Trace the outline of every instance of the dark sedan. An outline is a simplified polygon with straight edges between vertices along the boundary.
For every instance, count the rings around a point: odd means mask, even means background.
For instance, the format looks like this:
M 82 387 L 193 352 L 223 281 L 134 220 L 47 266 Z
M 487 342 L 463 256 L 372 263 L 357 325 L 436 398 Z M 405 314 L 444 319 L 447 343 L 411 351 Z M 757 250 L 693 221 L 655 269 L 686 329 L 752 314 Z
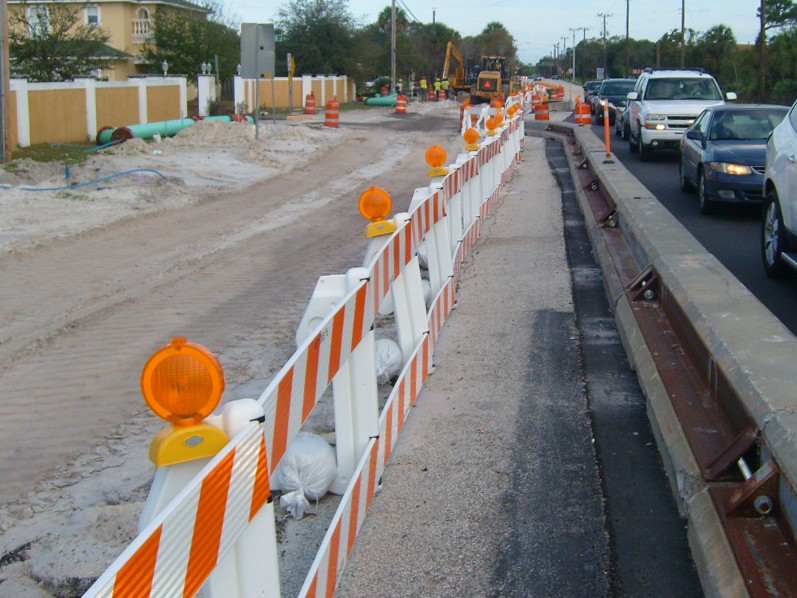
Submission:
M 604 79 L 596 94 L 591 98 L 592 110 L 597 124 L 603 123 L 604 113 L 604 103 L 608 104 L 610 125 L 613 125 L 615 121 L 615 108 L 619 106 L 625 106 L 627 99 L 627 94 L 633 90 L 636 82 L 632 79 L 614 78 L 616 79 Z
M 680 144 L 680 179 L 683 192 L 697 187 L 700 213 L 708 214 L 720 203 L 760 203 L 763 199 L 762 190 L 766 160 L 766 141 L 768 136 L 786 115 L 789 107 L 773 105 L 719 104 L 704 110 L 685 133 Z

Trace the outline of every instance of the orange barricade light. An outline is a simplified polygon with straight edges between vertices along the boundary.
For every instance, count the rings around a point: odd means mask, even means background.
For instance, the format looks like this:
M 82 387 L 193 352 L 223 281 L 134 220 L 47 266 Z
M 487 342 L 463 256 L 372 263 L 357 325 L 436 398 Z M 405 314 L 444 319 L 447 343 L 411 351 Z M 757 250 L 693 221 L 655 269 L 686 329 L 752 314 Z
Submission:
M 359 201 L 359 208 L 362 215 L 372 223 L 366 228 L 365 236 L 369 238 L 393 233 L 397 228 L 395 224 L 392 220 L 386 220 L 392 208 L 392 199 L 386 191 L 378 187 L 372 186 L 361 195 Z
M 477 143 L 480 137 L 479 132 L 474 128 L 468 128 L 463 135 L 463 137 L 466 143 L 465 147 L 466 151 L 476 151 L 480 149 L 480 145 Z
M 425 157 L 428 164 L 432 167 L 428 174 L 428 176 L 434 177 L 445 176 L 449 173 L 449 169 L 443 166 L 447 158 L 447 153 L 443 148 L 437 145 L 435 145 L 427 150 Z
M 503 112 L 499 111 L 493 117 L 499 127 L 502 125 L 505 118 Z
M 487 135 L 490 136 L 494 136 L 498 135 L 496 128 L 499 126 L 494 117 L 490 117 L 485 123 L 485 125 L 488 130 Z
M 141 376 L 142 392 L 147 403 L 154 413 L 171 424 L 158 433 L 150 447 L 150 459 L 156 466 L 161 467 L 215 456 L 230 440 L 222 430 L 203 421 L 219 404 L 224 388 L 224 376 L 222 368 L 216 357 L 207 349 L 197 344 L 187 342 L 185 338 L 174 338 L 170 345 L 159 350 L 146 363 Z
M 508 110 L 510 117 L 512 117 L 516 114 L 519 109 L 519 107 L 517 104 L 513 104 Z

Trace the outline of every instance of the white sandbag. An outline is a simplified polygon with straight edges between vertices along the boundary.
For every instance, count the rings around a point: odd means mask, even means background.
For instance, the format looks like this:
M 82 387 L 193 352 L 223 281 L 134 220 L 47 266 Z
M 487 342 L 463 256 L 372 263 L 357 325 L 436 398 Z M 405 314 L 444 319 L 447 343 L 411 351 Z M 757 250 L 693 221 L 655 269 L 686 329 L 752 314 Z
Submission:
M 381 385 L 387 384 L 392 380 L 397 378 L 402 369 L 404 360 L 402 351 L 397 343 L 390 339 L 379 339 L 375 341 L 376 366 L 377 382 Z
M 427 245 L 425 240 L 418 245 L 417 250 L 417 255 L 420 267 L 428 270 L 428 260 Z
M 309 501 L 317 501 L 327 493 L 336 476 L 337 468 L 335 450 L 324 439 L 317 435 L 305 432 L 299 432 L 292 441 L 270 481 L 272 489 L 286 492 L 280 500 L 281 506 L 285 507 L 294 518 L 300 519 L 309 505 Z

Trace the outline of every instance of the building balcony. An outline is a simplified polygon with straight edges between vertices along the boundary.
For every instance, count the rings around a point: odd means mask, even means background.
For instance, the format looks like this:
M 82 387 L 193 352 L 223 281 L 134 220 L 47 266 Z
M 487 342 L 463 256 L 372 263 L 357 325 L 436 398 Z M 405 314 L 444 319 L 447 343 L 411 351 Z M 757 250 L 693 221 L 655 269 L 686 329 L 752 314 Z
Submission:
M 133 43 L 142 44 L 152 40 L 154 29 L 154 19 L 132 19 L 132 39 Z

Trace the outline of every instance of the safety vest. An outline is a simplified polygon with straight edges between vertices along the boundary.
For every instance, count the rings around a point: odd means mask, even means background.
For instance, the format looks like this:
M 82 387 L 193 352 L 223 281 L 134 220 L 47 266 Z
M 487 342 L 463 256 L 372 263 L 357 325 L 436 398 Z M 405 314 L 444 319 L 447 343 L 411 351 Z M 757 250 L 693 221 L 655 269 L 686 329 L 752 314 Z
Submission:
M 434 87 L 435 91 L 440 91 L 441 89 L 442 83 L 438 80 L 437 79 L 434 83 Z
M 420 88 L 426 90 L 428 86 L 427 81 L 424 77 L 420 81 Z
M 441 84 L 443 90 L 448 90 L 450 85 L 449 81 L 448 79 L 444 79 Z

